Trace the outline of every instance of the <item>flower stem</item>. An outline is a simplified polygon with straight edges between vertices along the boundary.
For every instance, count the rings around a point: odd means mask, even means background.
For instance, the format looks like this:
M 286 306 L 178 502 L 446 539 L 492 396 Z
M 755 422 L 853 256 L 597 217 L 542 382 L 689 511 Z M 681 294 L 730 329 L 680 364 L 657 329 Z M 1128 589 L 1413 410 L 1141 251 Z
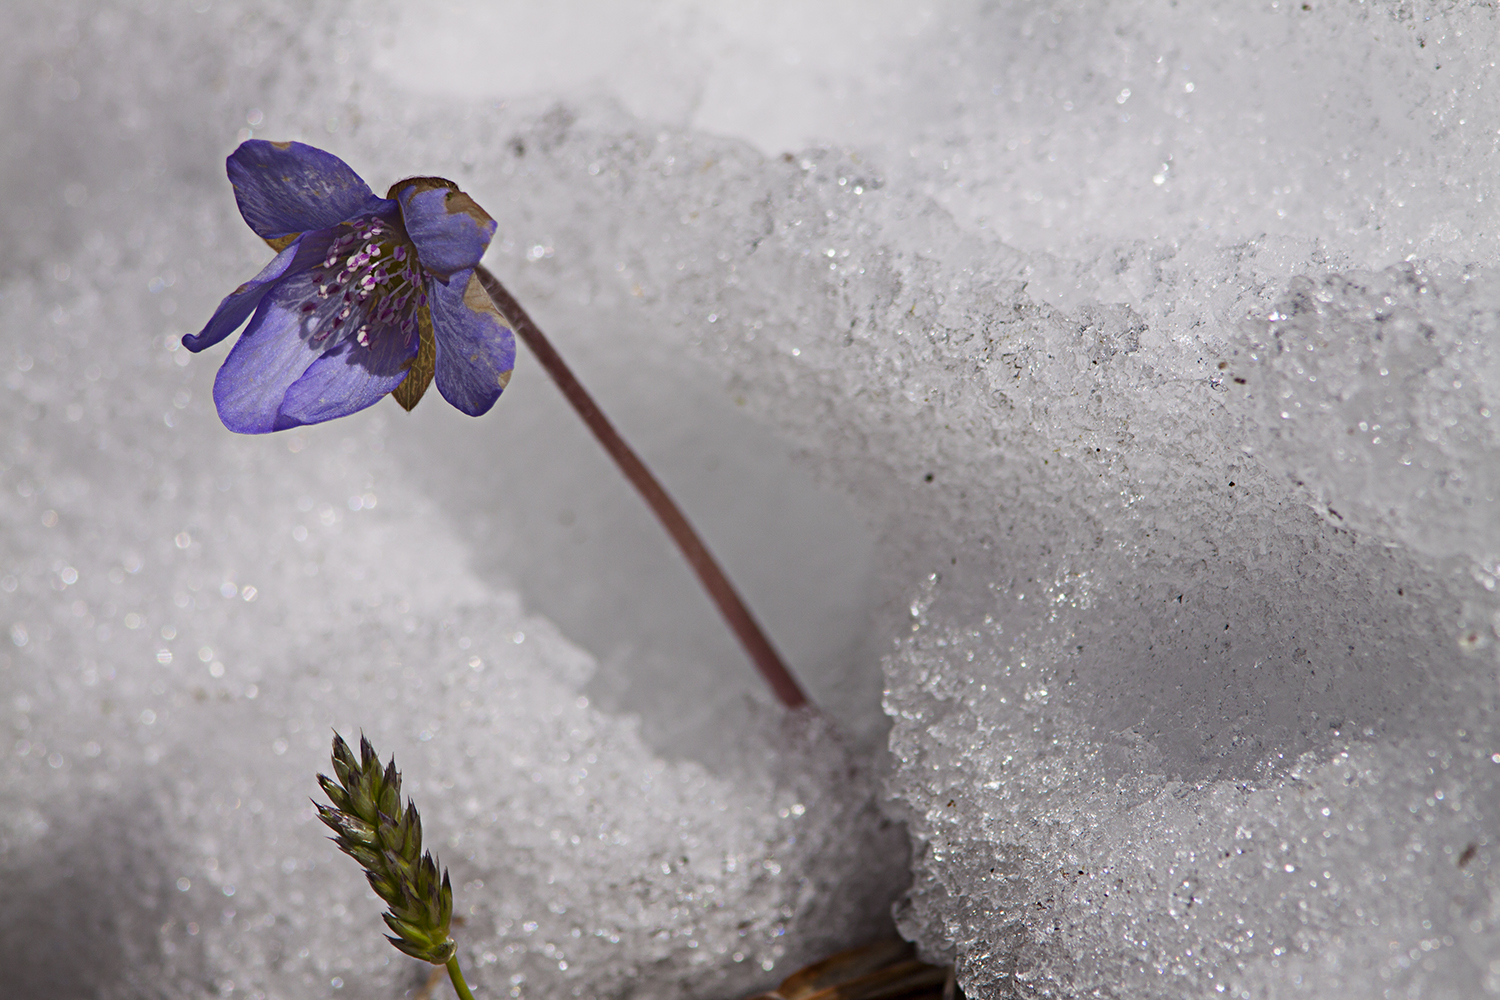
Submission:
M 467 984 L 461 971 L 457 956 L 456 954 L 446 962 L 446 967 L 455 990 L 461 1000 L 475 1000 L 475 999 Z
M 787 708 L 794 709 L 808 704 L 807 698 L 694 528 L 644 463 L 624 441 L 533 320 L 488 269 L 480 265 L 475 272 L 498 309 L 539 360 L 588 427 L 647 502 L 683 554 L 767 684 Z

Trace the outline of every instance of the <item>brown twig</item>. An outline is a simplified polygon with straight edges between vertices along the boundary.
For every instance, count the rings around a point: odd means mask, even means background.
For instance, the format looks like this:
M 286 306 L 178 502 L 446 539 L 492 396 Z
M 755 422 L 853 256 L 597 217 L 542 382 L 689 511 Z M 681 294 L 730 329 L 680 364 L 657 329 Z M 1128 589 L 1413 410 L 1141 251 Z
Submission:
M 630 482 L 636 487 L 678 546 L 763 678 L 787 708 L 797 708 L 809 704 L 806 696 L 752 616 L 750 612 L 688 520 L 635 452 L 627 445 L 536 324 L 489 270 L 479 265 L 475 273 L 503 316 L 534 354 Z
M 795 972 L 771 992 L 759 994 L 747 1000 L 962 1000 L 955 986 L 951 968 L 929 965 L 917 960 L 915 947 L 905 941 L 891 940 L 844 951 Z
M 433 966 L 428 978 L 425 983 L 412 1000 L 431 1000 L 434 992 L 448 970 L 443 966 Z

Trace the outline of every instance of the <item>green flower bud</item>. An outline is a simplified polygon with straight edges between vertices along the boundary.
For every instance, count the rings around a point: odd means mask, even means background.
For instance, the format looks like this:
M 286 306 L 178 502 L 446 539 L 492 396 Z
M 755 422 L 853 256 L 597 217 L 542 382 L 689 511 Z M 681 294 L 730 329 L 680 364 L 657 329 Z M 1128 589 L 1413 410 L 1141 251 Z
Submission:
M 321 821 L 334 832 L 333 842 L 363 867 L 371 888 L 390 908 L 383 918 L 394 935 L 387 939 L 404 954 L 439 966 L 447 963 L 455 954 L 455 945 L 449 934 L 452 911 L 452 890 L 446 870 L 441 871 L 430 852 L 422 852 L 421 819 L 411 799 L 401 809 L 400 778 L 393 759 L 382 769 L 377 752 L 362 735 L 358 760 L 337 732 L 333 738 L 332 761 L 337 781 L 320 774 L 317 781 L 333 805 L 315 804 Z

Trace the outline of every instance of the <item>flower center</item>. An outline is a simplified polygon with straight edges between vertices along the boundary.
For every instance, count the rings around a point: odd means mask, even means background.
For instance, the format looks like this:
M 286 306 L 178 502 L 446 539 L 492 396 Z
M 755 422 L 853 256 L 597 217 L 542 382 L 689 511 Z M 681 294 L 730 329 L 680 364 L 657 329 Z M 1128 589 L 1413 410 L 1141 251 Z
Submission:
M 303 313 L 315 313 L 313 340 L 322 340 L 335 333 L 350 335 L 359 346 L 370 347 L 372 336 L 392 326 L 400 334 L 415 335 L 417 309 L 427 303 L 415 250 L 399 223 L 377 216 L 368 216 L 337 227 L 321 265 L 313 267 L 318 299 L 302 305 Z

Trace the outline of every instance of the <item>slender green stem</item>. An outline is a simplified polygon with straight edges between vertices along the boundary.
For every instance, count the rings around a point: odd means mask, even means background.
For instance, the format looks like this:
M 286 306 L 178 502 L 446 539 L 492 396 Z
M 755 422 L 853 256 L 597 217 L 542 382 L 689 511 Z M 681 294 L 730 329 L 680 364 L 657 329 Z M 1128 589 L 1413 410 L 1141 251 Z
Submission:
M 467 984 L 461 971 L 456 953 L 447 961 L 446 966 L 451 980 L 456 992 L 461 1000 L 475 1000 L 475 999 Z

